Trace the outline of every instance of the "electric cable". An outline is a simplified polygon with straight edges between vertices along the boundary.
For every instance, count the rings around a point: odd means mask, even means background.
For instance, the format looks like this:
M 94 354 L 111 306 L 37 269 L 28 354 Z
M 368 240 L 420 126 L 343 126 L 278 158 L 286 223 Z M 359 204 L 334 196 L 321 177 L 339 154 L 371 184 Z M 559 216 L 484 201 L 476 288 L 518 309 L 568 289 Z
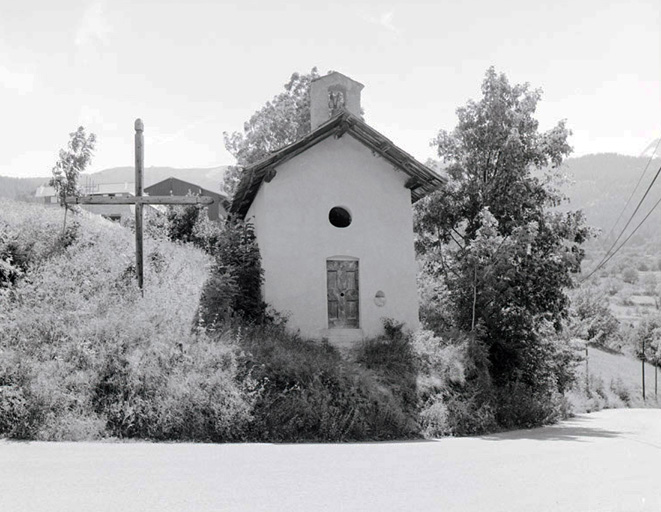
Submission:
M 621 219 L 637 190 L 651 163 L 661 143 L 661 136 L 657 140 L 656 145 L 649 158 L 634 188 L 621 211 L 617 219 L 611 228 L 608 234 L 605 238 L 605 241 L 609 239 L 615 228 Z
M 602 260 L 585 278 L 580 281 L 581 284 L 586 281 L 614 257 L 633 236 L 654 211 L 661 203 L 661 197 L 652 207 L 646 215 L 624 241 L 618 246 L 616 250 Z M 661 167 L 660 167 L 654 179 L 648 188 L 646 195 L 656 179 L 661 172 Z M 636 210 L 637 211 L 645 197 L 645 195 L 641 200 Z M 627 227 L 633 218 L 633 214 L 627 225 Z M 619 238 L 620 238 L 624 231 L 624 229 Z
M 603 264 L 612 257 L 611 251 L 612 251 L 624 234 L 636 215 L 657 179 L 661 173 L 661 166 L 657 171 L 654 177 L 648 187 L 643 196 L 638 203 L 634 211 L 616 239 L 607 251 L 602 259 L 593 270 L 588 277 L 592 275 L 598 269 L 603 267 Z

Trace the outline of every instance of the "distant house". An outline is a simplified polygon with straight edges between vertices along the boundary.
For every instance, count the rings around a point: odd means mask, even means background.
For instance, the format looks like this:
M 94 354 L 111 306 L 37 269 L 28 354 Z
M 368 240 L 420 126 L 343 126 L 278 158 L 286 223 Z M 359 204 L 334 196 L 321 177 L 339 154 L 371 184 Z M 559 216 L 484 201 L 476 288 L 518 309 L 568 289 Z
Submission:
M 85 195 L 103 197 L 124 197 L 135 196 L 134 192 L 135 188 L 134 183 L 125 182 L 96 184 L 90 182 L 81 187 L 81 194 Z M 82 208 L 92 213 L 98 214 L 107 219 L 119 222 L 131 218 L 135 215 L 135 207 L 132 205 L 82 205 Z
M 170 177 L 143 189 L 147 194 L 155 196 L 164 196 L 171 195 L 175 196 L 196 195 L 212 197 L 214 201 L 212 204 L 206 207 L 208 218 L 213 221 L 226 218 L 229 205 L 224 195 L 201 187 L 195 184 L 174 177 Z
M 126 182 L 120 183 L 106 183 L 96 185 L 90 182 L 81 187 L 80 191 L 82 195 L 113 197 L 134 196 L 134 184 Z M 134 215 L 135 209 L 133 205 L 80 205 L 85 210 L 100 215 L 112 221 L 120 221 L 130 218 Z M 53 186 L 43 185 L 36 190 L 35 197 L 43 200 L 44 204 L 51 205 L 59 205 L 59 198 Z
M 47 185 L 42 185 L 37 188 L 35 193 L 35 197 L 45 204 L 48 205 L 59 205 L 58 197 L 55 191 L 54 187 Z
M 414 330 L 419 327 L 413 225 L 411 204 L 439 187 L 445 180 L 362 121 L 360 95 L 363 85 L 339 73 L 335 72 L 312 81 L 310 95 L 312 133 L 244 169 L 230 210 L 235 216 L 252 220 L 261 254 L 264 273 L 263 298 L 275 309 L 289 316 L 287 326 L 308 338 L 325 339 L 342 346 L 349 346 L 361 339 L 383 334 L 383 318 L 389 318 L 405 324 L 405 329 Z

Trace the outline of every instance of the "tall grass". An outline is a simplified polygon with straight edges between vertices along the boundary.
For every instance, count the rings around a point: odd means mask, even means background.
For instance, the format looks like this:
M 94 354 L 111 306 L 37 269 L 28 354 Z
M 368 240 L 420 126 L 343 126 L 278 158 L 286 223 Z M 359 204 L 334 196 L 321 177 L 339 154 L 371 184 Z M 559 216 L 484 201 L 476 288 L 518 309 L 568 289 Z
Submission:
M 192 333 L 192 324 L 210 260 L 202 251 L 192 247 L 149 238 L 145 240 L 146 265 L 144 298 L 134 284 L 133 239 L 131 231 L 92 215 L 77 215 L 66 245 L 61 238 L 61 212 L 33 205 L 0 203 L 4 234 L 37 248 L 23 277 L 0 294 L 0 417 L 0 435 L 42 439 L 85 439 L 111 436 L 165 439 L 225 440 L 238 438 L 251 415 L 250 393 L 238 379 L 237 347 L 221 344 L 201 333 Z

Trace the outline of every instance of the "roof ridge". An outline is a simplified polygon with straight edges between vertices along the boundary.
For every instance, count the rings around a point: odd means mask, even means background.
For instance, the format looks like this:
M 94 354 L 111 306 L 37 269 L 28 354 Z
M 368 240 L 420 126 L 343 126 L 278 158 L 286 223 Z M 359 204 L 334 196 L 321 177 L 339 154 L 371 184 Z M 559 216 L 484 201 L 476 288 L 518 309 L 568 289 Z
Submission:
M 308 134 L 294 142 L 279 149 L 251 165 L 244 166 L 240 181 L 233 198 L 230 211 L 242 217 L 246 214 L 264 179 L 269 168 L 283 163 L 334 134 L 340 138 L 346 132 L 400 169 L 411 177 L 410 187 L 413 203 L 438 187 L 447 180 L 409 154 L 357 116 L 347 111 L 343 110 Z

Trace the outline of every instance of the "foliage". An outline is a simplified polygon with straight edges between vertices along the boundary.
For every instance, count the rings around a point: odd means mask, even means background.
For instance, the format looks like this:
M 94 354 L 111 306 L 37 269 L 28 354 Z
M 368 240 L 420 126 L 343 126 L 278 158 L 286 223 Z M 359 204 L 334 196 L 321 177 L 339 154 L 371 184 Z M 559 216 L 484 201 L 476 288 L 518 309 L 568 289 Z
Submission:
M 594 411 L 607 408 L 659 406 L 660 402 L 654 395 L 655 370 L 652 365 L 646 363 L 645 379 L 647 388 L 646 401 L 642 397 L 641 372 L 641 363 L 637 360 L 612 351 L 606 351 L 601 348 L 590 346 L 588 360 L 589 372 L 589 379 L 585 377 L 586 366 L 585 361 L 578 367 L 576 383 L 566 395 L 570 409 L 574 414 Z
M 579 271 L 584 252 L 581 245 L 591 234 L 580 212 L 560 212 L 551 208 L 560 205 L 563 199 L 554 183 L 554 171 L 571 150 L 567 142 L 568 131 L 563 121 L 546 133 L 540 133 L 534 114 L 542 93 L 525 85 L 511 85 L 505 76 L 489 68 L 482 85 L 483 98 L 457 110 L 459 125 L 451 132 L 441 131 L 435 140 L 438 154 L 447 165 L 448 182 L 436 192 L 417 203 L 415 212 L 416 246 L 428 274 L 443 280 L 449 291 L 449 311 L 453 328 L 472 335 L 479 353 L 485 353 L 489 375 L 497 391 L 490 399 L 508 409 L 507 390 L 527 394 L 530 406 L 558 391 L 557 360 L 562 359 L 562 342 L 546 343 L 542 333 L 550 323 L 558 331 L 567 314 L 568 300 L 564 290 L 572 285 L 572 273 Z M 549 415 L 534 413 L 540 421 Z M 517 415 L 526 425 L 528 416 Z M 504 425 L 502 415 L 497 414 L 499 422 Z M 546 178 L 539 175 L 548 168 Z
M 577 338 L 602 346 L 611 347 L 619 335 L 619 322 L 611 312 L 608 301 L 603 291 L 593 287 L 584 286 L 575 290 L 571 295 L 571 304 L 567 323 L 570 337 Z
M 181 207 L 169 206 L 167 212 L 167 226 L 169 239 L 173 241 L 190 242 L 194 241 L 194 228 L 200 217 L 201 206 L 196 205 L 189 205 Z
M 635 354 L 639 359 L 643 359 L 657 365 L 661 364 L 661 315 L 657 314 L 644 317 L 641 321 L 635 328 L 632 334 L 634 335 L 634 346 Z
M 238 381 L 239 357 L 236 347 L 190 330 L 210 260 L 200 249 L 146 237 L 145 298 L 141 296 L 132 278 L 133 244 L 131 231 L 92 215 L 77 215 L 76 236 L 70 237 L 66 247 L 59 242 L 59 223 L 52 210 L 37 206 L 0 203 L 0 216 L 7 230 L 20 235 L 20 244 L 31 244 L 33 258 L 22 278 L 0 296 L 0 436 L 40 439 L 92 439 L 111 436 L 209 441 L 221 441 L 242 438 L 245 426 L 250 420 L 254 393 L 249 379 Z
M 285 86 L 285 90 L 266 103 L 261 109 L 254 113 L 244 125 L 243 132 L 223 133 L 225 149 L 237 159 L 237 166 L 230 167 L 225 173 L 221 187 L 228 198 L 232 197 L 240 179 L 241 168 L 261 160 L 272 152 L 292 143 L 306 135 L 311 131 L 310 120 L 310 107 L 309 90 L 311 81 L 319 77 L 317 68 L 313 67 L 309 74 L 293 73 Z
M 75 132 L 70 133 L 70 139 L 66 149 L 61 149 L 59 153 L 59 158 L 52 170 L 52 177 L 49 184 L 54 187 L 59 199 L 60 204 L 64 206 L 66 196 L 79 196 L 78 183 L 80 173 L 84 171 L 91 161 L 94 151 L 96 143 L 96 136 L 92 133 L 87 136 L 84 127 L 80 126 Z
M 639 271 L 635 268 L 631 267 L 623 270 L 622 274 L 622 278 L 625 283 L 634 284 L 638 283 L 639 277 Z
M 198 315 L 198 323 L 200 327 L 211 328 L 233 316 L 239 316 L 248 321 L 261 321 L 265 319 L 266 306 L 261 297 L 261 286 L 263 279 L 263 271 L 261 267 L 261 259 L 253 227 L 250 222 L 234 221 L 226 223 L 212 250 L 214 261 L 202 293 Z
M 645 294 L 653 296 L 656 294 L 657 290 L 658 281 L 654 273 L 649 272 L 644 275 L 642 279 L 642 283 L 644 288 Z
M 0 209 L 3 214 L 0 218 L 0 289 L 12 287 L 33 267 L 41 263 L 51 256 L 67 248 L 77 237 L 78 225 L 74 222 L 67 227 L 63 233 L 54 222 L 53 216 L 40 207 L 31 207 L 10 201 L 0 202 Z
M 326 343 L 311 342 L 286 333 L 281 326 L 263 325 L 233 329 L 233 334 L 245 351 L 245 371 L 260 385 L 260 393 L 253 410 L 254 418 L 249 439 L 256 441 L 335 441 L 396 439 L 417 436 L 415 417 L 403 407 L 397 390 L 383 384 L 382 377 L 358 364 L 341 356 L 337 349 Z

